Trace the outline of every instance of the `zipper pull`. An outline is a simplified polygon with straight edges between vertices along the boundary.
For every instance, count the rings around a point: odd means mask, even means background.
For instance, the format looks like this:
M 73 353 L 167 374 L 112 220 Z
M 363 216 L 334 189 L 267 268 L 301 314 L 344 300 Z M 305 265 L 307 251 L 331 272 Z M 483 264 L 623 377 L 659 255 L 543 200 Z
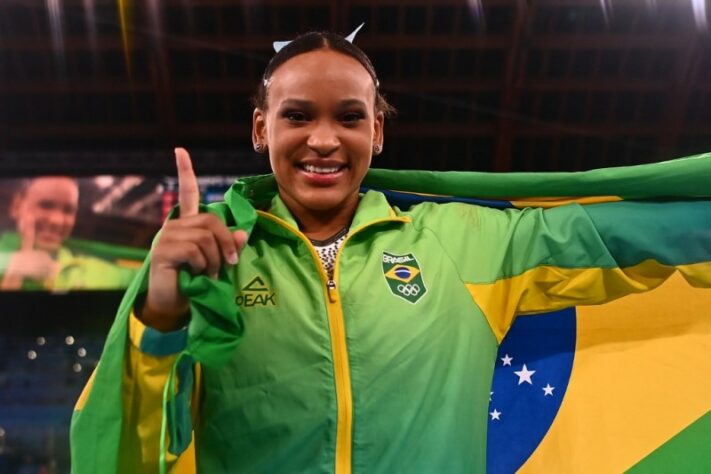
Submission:
M 335 303 L 337 300 L 336 284 L 334 280 L 330 279 L 327 283 L 327 287 L 329 299 L 331 303 Z

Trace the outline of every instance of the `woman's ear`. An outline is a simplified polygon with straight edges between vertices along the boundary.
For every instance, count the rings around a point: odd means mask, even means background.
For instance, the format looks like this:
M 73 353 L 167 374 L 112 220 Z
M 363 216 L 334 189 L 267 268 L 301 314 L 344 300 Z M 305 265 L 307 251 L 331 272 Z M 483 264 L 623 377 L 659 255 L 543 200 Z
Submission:
M 379 151 L 375 154 L 379 154 L 383 147 L 384 139 L 384 124 L 385 118 L 383 112 L 378 112 L 375 116 L 374 124 L 373 145 L 374 150 Z
M 266 125 L 266 119 L 264 111 L 259 108 L 255 108 L 253 112 L 253 119 L 252 138 L 254 150 L 259 153 L 262 153 L 266 151 L 268 147 Z

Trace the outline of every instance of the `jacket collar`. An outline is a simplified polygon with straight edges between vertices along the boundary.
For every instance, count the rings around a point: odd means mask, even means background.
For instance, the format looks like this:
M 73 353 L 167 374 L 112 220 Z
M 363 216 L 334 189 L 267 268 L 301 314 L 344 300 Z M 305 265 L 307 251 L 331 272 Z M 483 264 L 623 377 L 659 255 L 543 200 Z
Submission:
M 21 246 L 21 236 L 16 232 L 10 230 L 0 234 L 0 271 L 5 268 L 3 256 L 7 256 L 8 261 L 12 254 L 19 250 Z M 59 248 L 53 258 L 62 265 L 66 265 L 75 258 L 73 253 L 67 246 L 67 244 L 71 244 L 72 240 L 70 238 Z
M 298 230 L 298 225 L 292 214 L 279 196 L 277 186 L 273 175 L 262 175 L 241 179 L 234 184 L 226 194 L 226 201 L 230 201 L 229 197 L 231 193 L 236 193 L 245 197 L 255 208 L 265 210 L 269 214 L 283 221 L 293 228 Z M 375 191 L 369 191 L 362 195 L 351 225 L 351 231 L 364 227 L 376 222 L 399 221 L 406 221 L 406 218 L 398 217 L 382 193 Z M 260 216 L 259 223 L 271 230 L 283 235 L 282 231 L 273 228 L 273 222 Z
M 357 229 L 368 225 L 373 222 L 386 220 L 400 220 L 382 193 L 372 190 L 360 195 L 360 200 L 355 212 L 350 228 Z M 293 227 L 298 228 L 297 222 L 278 194 L 273 197 L 268 212 L 273 215 L 288 223 Z

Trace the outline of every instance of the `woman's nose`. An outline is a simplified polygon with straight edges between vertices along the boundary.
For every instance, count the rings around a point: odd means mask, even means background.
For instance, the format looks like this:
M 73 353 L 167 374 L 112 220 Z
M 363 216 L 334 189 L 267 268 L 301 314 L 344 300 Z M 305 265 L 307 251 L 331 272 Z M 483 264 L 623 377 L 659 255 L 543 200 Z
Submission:
M 325 122 L 318 123 L 312 130 L 307 142 L 307 146 L 313 150 L 321 156 L 328 156 L 337 150 L 340 146 L 340 142 L 334 126 L 324 121 Z
M 66 217 L 65 213 L 59 210 L 54 210 L 45 213 L 44 217 L 47 222 L 53 225 L 63 225 L 66 220 L 67 215 Z

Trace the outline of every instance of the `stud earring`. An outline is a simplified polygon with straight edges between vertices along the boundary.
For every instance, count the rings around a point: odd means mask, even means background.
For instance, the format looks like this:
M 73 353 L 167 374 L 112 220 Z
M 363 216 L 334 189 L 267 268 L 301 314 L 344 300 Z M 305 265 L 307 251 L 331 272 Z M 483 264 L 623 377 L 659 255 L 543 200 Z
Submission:
M 374 144 L 373 147 L 373 154 L 375 155 L 379 155 L 382 151 L 382 145 L 378 144 Z
M 255 143 L 254 146 L 254 148 L 255 152 L 260 153 L 264 152 L 265 148 L 263 144 L 259 143 Z

